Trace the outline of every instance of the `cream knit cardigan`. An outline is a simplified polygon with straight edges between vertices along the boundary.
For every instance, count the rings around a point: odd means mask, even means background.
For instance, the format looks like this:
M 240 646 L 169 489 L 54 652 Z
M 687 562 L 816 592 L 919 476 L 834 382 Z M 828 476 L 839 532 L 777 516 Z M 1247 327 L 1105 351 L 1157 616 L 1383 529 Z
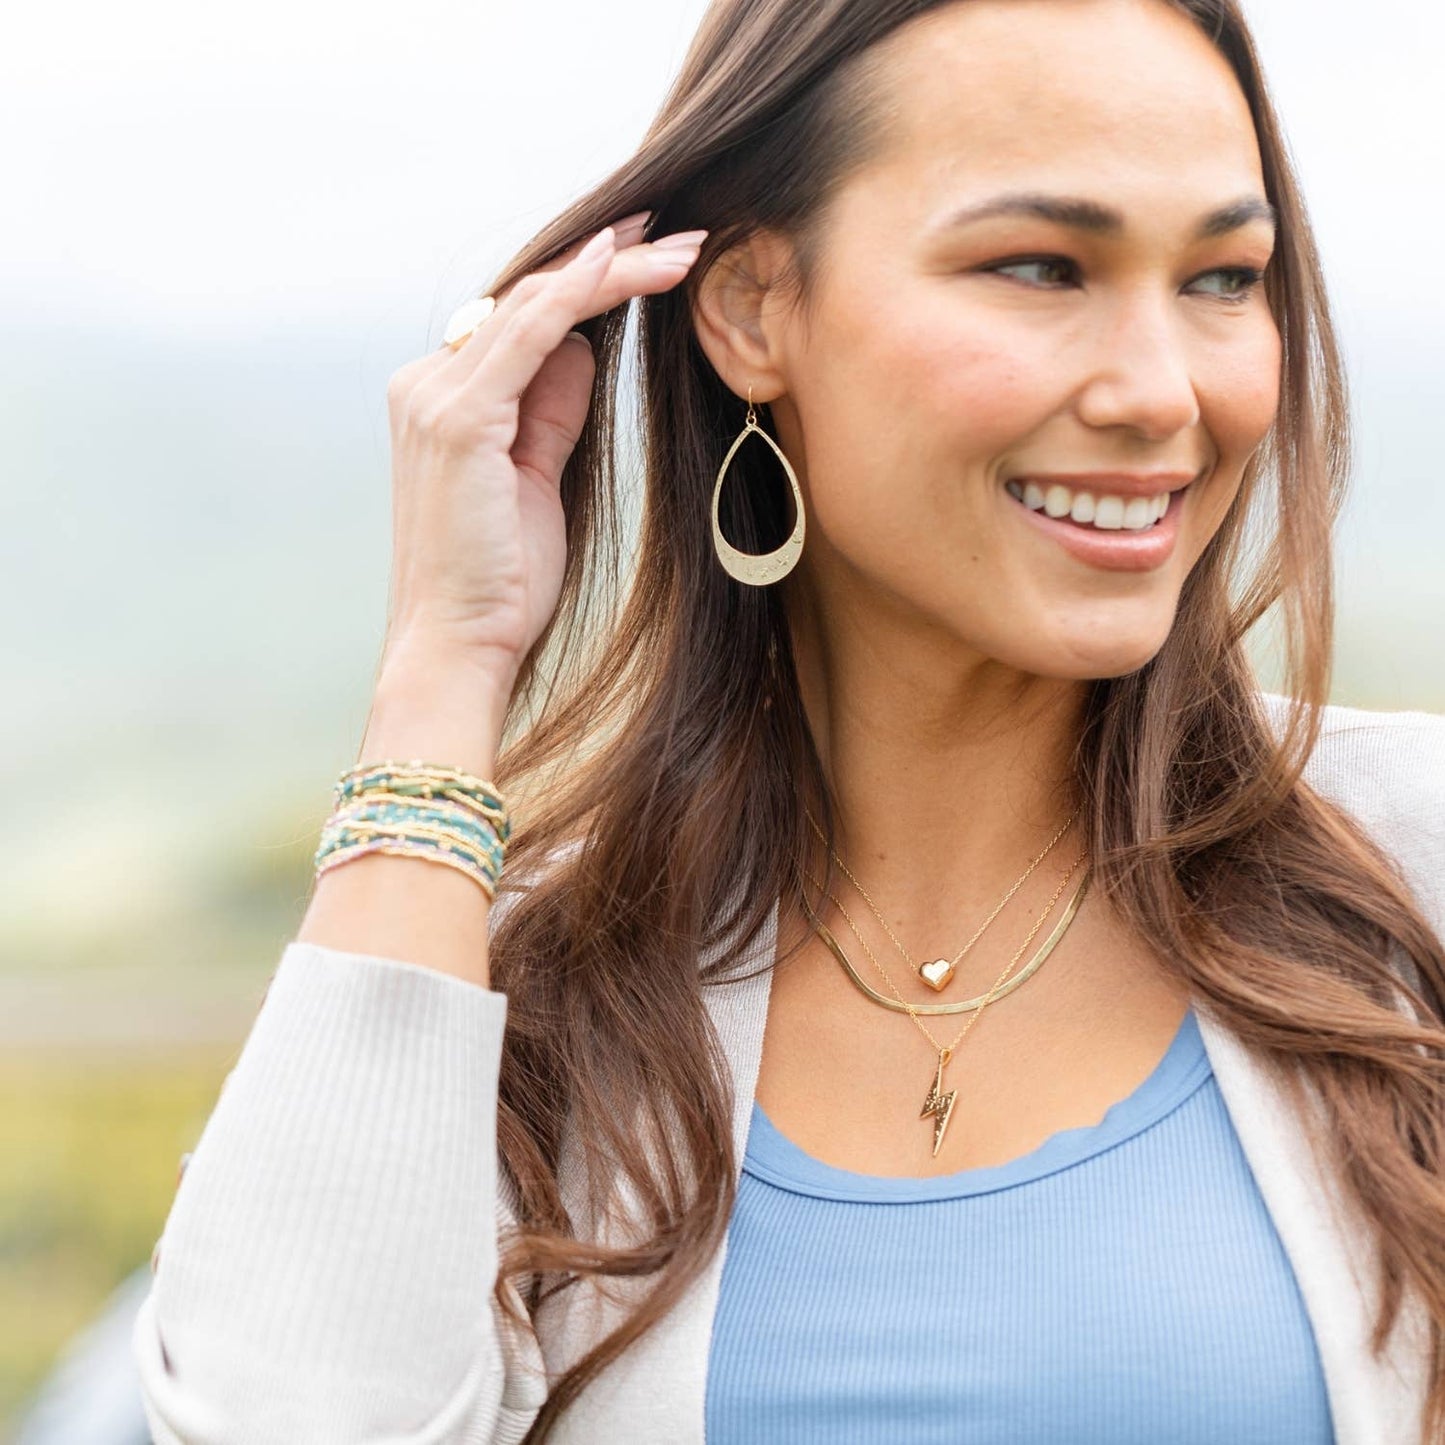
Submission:
M 578 1357 L 625 1307 L 633 1283 L 568 1290 L 517 1333 L 490 1299 L 497 1268 L 497 1227 L 513 1216 L 497 1187 L 496 1092 L 507 996 L 409 962 L 290 943 L 185 1172 L 159 1242 L 152 1287 L 135 1321 L 133 1343 L 155 1445 L 509 1445 L 524 1436 L 556 1372 Z M 1200 1028 L 1221 1092 L 1298 1280 L 1321 1356 L 1338 1445 L 1418 1445 L 1426 1380 L 1426 1316 L 1413 1295 L 1382 1362 L 1366 1349 L 1376 1282 L 1364 1222 L 1350 1215 L 1326 1165 L 1316 1161 L 1287 1096 L 1234 1035 L 1200 1011 Z M 1436 930 L 1445 933 L 1445 716 L 1330 708 L 1306 779 L 1354 813 L 1392 854 Z M 710 1335 L 725 1250 L 721 1248 L 684 1300 L 581 1395 L 553 1436 L 566 1445 L 702 1441 Z M 734 1157 L 744 1156 L 772 971 L 747 982 L 704 990 L 734 1078 Z M 628 1201 L 603 1218 L 584 1195 L 575 1149 L 564 1149 L 561 1180 L 570 1213 L 596 1237 L 622 1239 Z M 775 951 L 776 912 L 739 971 L 761 966 Z

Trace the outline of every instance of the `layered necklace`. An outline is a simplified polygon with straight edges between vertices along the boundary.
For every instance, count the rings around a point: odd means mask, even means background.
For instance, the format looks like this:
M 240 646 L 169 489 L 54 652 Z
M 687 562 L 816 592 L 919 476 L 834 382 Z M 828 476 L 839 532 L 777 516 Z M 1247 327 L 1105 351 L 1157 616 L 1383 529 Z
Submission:
M 954 1003 L 916 1004 L 905 999 L 840 901 L 830 892 L 826 893 L 893 994 L 892 999 L 878 992 L 863 978 L 829 929 L 804 901 L 813 927 L 855 986 L 877 1005 L 909 1016 L 937 1054 L 937 1063 L 919 1119 L 933 1117 L 933 1157 L 939 1153 L 954 1107 L 957 1090 L 944 1090 L 944 1074 L 949 1061 L 986 1006 L 1016 989 L 1046 961 L 1075 917 L 1089 884 L 1087 868 L 1057 923 L 1023 968 L 1010 979 L 1012 970 L 1049 917 L 1067 885 L 1082 864 L 1087 853 L 1080 851 L 1063 875 L 1055 891 L 987 993 Z M 953 958 L 916 964 L 866 891 L 828 843 L 810 813 L 808 818 L 836 865 L 858 891 L 909 966 L 935 993 L 947 988 L 960 961 L 1079 816 L 1074 812 Z M 940 1044 L 919 1015 L 954 1015 L 969 1012 L 970 1018 L 950 1044 Z M 822 885 L 809 873 L 804 873 L 809 883 L 822 893 Z

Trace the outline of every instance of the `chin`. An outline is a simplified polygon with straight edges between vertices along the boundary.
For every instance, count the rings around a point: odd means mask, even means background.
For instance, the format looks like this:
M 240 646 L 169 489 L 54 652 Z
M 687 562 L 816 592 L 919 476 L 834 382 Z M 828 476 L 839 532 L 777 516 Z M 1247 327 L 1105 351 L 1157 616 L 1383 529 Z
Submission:
M 1122 633 L 1116 628 L 1082 628 L 1045 639 L 1043 647 L 1036 644 L 1028 650 L 1029 656 L 1019 658 L 1018 663 L 1022 670 L 1041 676 L 1077 681 L 1094 680 L 1124 676 L 1145 666 L 1159 653 L 1168 637 L 1171 626 L 1167 624 Z
M 1094 647 L 1081 654 L 1076 653 L 1070 673 L 1074 678 L 1090 680 L 1119 677 L 1135 672 L 1149 663 L 1160 652 L 1168 632 L 1150 640 L 1133 646 Z

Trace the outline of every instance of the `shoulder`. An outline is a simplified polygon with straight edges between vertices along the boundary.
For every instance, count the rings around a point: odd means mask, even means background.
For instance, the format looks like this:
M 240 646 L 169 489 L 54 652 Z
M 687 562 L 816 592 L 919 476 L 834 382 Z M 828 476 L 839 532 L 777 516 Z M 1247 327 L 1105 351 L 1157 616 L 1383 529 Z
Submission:
M 1388 828 L 1391 822 L 1406 830 L 1421 826 L 1445 832 L 1445 716 L 1422 711 L 1377 711 L 1330 704 L 1322 709 L 1320 733 L 1305 769 L 1305 780 L 1318 791 L 1363 817 L 1369 816 Z M 1290 700 L 1277 694 L 1265 693 L 1261 697 L 1272 726 L 1282 729 Z
M 1320 734 L 1305 768 L 1304 779 L 1315 791 L 1348 811 L 1399 864 L 1436 930 L 1445 934 L 1445 716 L 1416 710 L 1386 712 L 1330 704 L 1322 710 Z M 1288 698 L 1267 692 L 1261 696 L 1272 725 L 1282 726 L 1289 704 Z

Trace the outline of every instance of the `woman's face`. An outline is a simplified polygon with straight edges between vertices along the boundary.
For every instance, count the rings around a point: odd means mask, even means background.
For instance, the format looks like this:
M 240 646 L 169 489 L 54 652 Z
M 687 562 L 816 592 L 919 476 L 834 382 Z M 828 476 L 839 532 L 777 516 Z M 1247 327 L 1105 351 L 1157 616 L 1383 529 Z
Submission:
M 1246 464 L 1270 427 L 1278 401 L 1280 337 L 1256 275 L 1269 262 L 1274 240 L 1251 113 L 1226 62 L 1189 19 L 1156 0 L 965 0 L 912 21 L 880 46 L 890 137 L 876 157 L 844 183 L 826 217 L 819 270 L 808 310 L 762 310 L 759 351 L 728 360 L 728 380 L 771 401 L 780 443 L 799 471 L 808 505 L 808 533 L 798 578 L 828 616 L 858 600 L 1024 672 L 1059 678 L 1113 677 L 1141 666 L 1159 650 L 1172 624 L 1184 580 L 1235 499 Z

